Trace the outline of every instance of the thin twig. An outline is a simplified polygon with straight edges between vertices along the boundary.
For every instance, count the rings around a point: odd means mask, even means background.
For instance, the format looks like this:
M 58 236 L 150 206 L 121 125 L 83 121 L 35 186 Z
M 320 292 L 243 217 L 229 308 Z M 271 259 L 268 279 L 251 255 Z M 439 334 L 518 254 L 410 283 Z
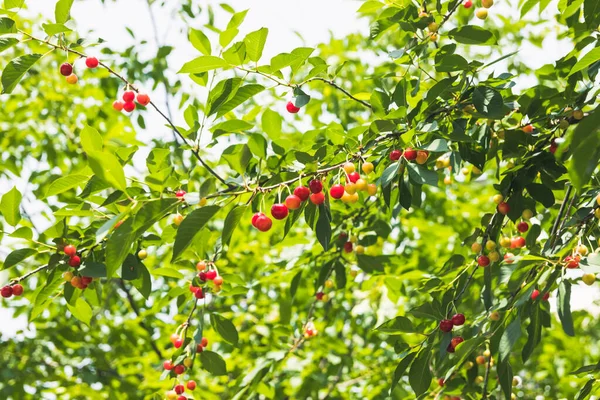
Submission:
M 349 92 L 344 89 L 331 80 L 319 77 L 314 77 L 302 83 L 308 83 L 314 81 L 321 81 L 335 88 L 343 93 L 348 97 L 357 102 L 370 109 L 372 109 L 372 108 L 371 104 L 363 100 L 358 99 Z
M 20 277 L 15 278 L 11 280 L 10 279 L 9 285 L 13 285 L 18 283 L 26 279 L 32 275 L 45 269 L 49 267 L 49 265 L 44 265 L 35 269 Z

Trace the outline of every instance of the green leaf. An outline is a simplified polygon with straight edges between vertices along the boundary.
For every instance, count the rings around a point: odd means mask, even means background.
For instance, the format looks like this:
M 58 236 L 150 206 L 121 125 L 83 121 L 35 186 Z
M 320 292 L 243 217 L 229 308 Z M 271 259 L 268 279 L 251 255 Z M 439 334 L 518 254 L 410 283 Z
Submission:
M 18 43 L 19 43 L 19 40 L 15 38 L 0 38 L 0 53 L 12 47 Z
M 584 17 L 587 27 L 591 29 L 597 28 L 600 23 L 600 3 L 596 0 L 585 0 L 584 5 Z
M 409 332 L 407 333 L 415 332 L 415 329 L 413 325 L 411 320 L 406 317 L 402 316 L 398 316 L 394 318 L 385 322 L 379 326 L 375 328 L 375 330 L 384 333 L 392 335 Z
M 107 152 L 96 151 L 88 152 L 88 164 L 96 176 L 111 186 L 124 192 L 127 190 L 127 186 L 123 167 L 115 155 Z
M 4 0 L 4 7 L 5 9 L 22 8 L 24 4 L 25 0 Z
M 14 250 L 7 256 L 4 262 L 2 269 L 3 270 L 7 269 L 21 262 L 32 255 L 37 254 L 36 250 L 28 248 L 24 248 L 22 249 Z
M 18 84 L 24 76 L 40 58 L 41 54 L 27 54 L 14 59 L 10 61 L 3 71 L 1 79 L 3 88 L 2 94 L 10 94 Z
M 85 325 L 90 326 L 91 319 L 93 312 L 90 306 L 83 298 L 79 297 L 76 301 L 75 306 L 73 306 L 67 302 L 67 306 L 72 315 L 77 319 L 85 324 Z
M 218 376 L 226 375 L 227 373 L 226 363 L 220 355 L 211 351 L 205 350 L 200 354 L 200 358 L 203 368 L 212 374 Z
M 250 33 L 243 39 L 246 45 L 246 49 L 248 57 L 251 61 L 258 62 L 262 55 L 266 41 L 268 33 L 268 28 L 262 28 L 258 30 Z
M 539 183 L 531 183 L 526 186 L 526 188 L 531 197 L 542 204 L 546 207 L 549 208 L 553 206 L 555 202 L 555 197 L 551 189 L 544 185 Z
M 186 216 L 179 227 L 178 227 L 173 248 L 172 262 L 175 262 L 189 246 L 196 236 L 215 214 L 219 211 L 220 207 L 215 205 L 210 205 L 195 210 Z
M 448 34 L 449 37 L 455 40 L 459 43 L 465 44 L 476 45 L 495 45 L 497 42 L 497 40 L 493 33 L 490 31 L 480 27 L 471 25 L 466 25 L 451 30 Z
M 504 394 L 505 400 L 511 400 L 512 391 L 513 387 L 513 373 L 512 368 L 507 358 L 506 360 L 500 360 L 497 366 L 498 379 L 501 387 Z
M 13 20 L 9 18 L 3 17 L 1 18 L 0 19 L 0 35 L 8 34 L 17 33 L 17 28 L 14 20 Z
M 423 166 L 417 164 L 409 163 L 408 162 L 407 167 L 410 179 L 415 183 L 419 185 L 425 185 L 438 186 L 438 174 L 434 171 L 430 170 Z
M 575 336 L 570 306 L 571 288 L 571 282 L 564 280 L 559 284 L 558 293 L 558 305 L 558 314 L 564 331 L 567 335 L 571 336 Z
M 409 366 L 417 354 L 415 351 L 414 353 L 410 353 L 400 361 L 395 369 L 392 381 L 390 392 L 393 391 L 396 386 L 400 380 L 404 375 Z
M 59 33 L 70 32 L 73 30 L 62 24 L 42 24 L 43 28 L 45 32 L 48 36 L 52 36 L 57 34 Z
M 234 346 L 238 344 L 239 336 L 237 330 L 232 322 L 224 317 L 216 313 L 212 313 L 210 317 L 211 321 L 211 324 L 223 339 Z
M 431 354 L 428 348 L 427 348 L 420 351 L 417 357 L 412 364 L 409 371 L 409 382 L 416 395 L 419 396 L 428 390 L 432 380 L 432 375 L 429 364 Z
M 534 305 L 533 309 L 532 309 L 530 318 L 530 322 L 527 328 L 528 338 L 526 343 L 522 351 L 522 358 L 524 362 L 530 357 L 533 351 L 541 339 L 542 329 L 541 316 L 541 312 L 538 305 Z
M 30 317 L 30 321 L 34 320 L 46 310 L 48 305 L 53 299 L 58 289 L 64 282 L 60 274 L 56 273 L 53 270 L 49 275 L 43 287 L 37 294 L 33 302 L 34 306 L 31 311 Z
M 78 272 L 83 276 L 91 277 L 96 278 L 103 278 L 107 277 L 107 269 L 105 264 L 100 262 L 90 261 L 86 261 L 84 265 Z
M 14 186 L 10 191 L 4 194 L 0 202 L 0 210 L 6 222 L 10 225 L 14 227 L 20 222 L 21 218 L 20 209 L 20 205 L 22 198 L 21 193 Z
M 218 124 L 214 125 L 211 129 L 215 137 L 218 136 L 229 133 L 240 133 L 247 130 L 251 129 L 254 125 L 246 121 L 237 119 L 231 119 L 233 120 L 228 120 Z
M 89 177 L 85 175 L 80 175 L 77 174 L 73 175 L 68 175 L 57 179 L 51 183 L 48 187 L 46 192 L 45 197 L 53 196 L 70 190 L 79 186 L 88 181 Z
M 235 95 L 220 107 L 216 117 L 218 118 L 222 116 L 231 111 L 252 97 L 261 92 L 265 89 L 264 86 L 257 84 L 250 84 L 243 86 L 236 91 Z
M 600 47 L 596 47 L 584 55 L 573 67 L 569 73 L 569 77 L 570 76 L 588 67 L 594 63 L 600 60 Z
M 328 251 L 330 245 L 331 239 L 331 227 L 330 212 L 325 204 L 319 204 L 319 214 L 315 229 L 317 238 L 319 242 L 323 247 L 324 251 Z
M 82 130 L 80 134 L 80 141 L 81 145 L 86 153 L 90 153 L 103 150 L 103 139 L 97 130 L 91 127 L 86 125 Z
M 504 116 L 503 106 L 504 107 L 503 99 L 499 92 L 491 88 L 482 86 L 475 87 L 473 94 L 473 103 L 478 113 L 482 114 L 488 118 L 497 119 L 502 119 Z
M 251 134 L 249 139 L 247 145 L 251 152 L 257 157 L 261 159 L 267 159 L 267 142 L 265 138 L 261 134 L 257 133 Z
M 276 141 L 280 138 L 282 127 L 282 118 L 280 114 L 269 109 L 266 109 L 263 114 L 261 119 L 261 123 L 263 131 L 269 136 L 269 138 Z
M 583 400 L 587 399 L 589 395 L 592 391 L 592 389 L 596 381 L 596 379 L 594 378 L 590 378 L 577 394 L 575 398 L 575 400 Z
M 228 69 L 230 66 L 226 61 L 221 58 L 213 56 L 201 56 L 197 58 L 184 64 L 182 68 L 177 72 L 180 73 L 196 74 L 209 71 L 220 68 Z
M 203 54 L 207 56 L 211 56 L 211 46 L 209 38 L 200 30 L 198 30 L 191 28 L 189 35 L 189 39 L 192 45 Z
M 596 146 L 600 138 L 600 111 L 598 108 L 577 124 L 571 139 L 571 146 L 572 158 L 568 166 L 569 175 L 573 184 L 576 189 L 581 190 L 589 181 L 600 160 L 600 147 Z
M 183 279 L 184 275 L 178 271 L 172 268 L 168 267 L 161 267 L 150 271 L 152 275 L 157 276 L 162 276 L 174 278 L 179 279 Z
M 380 183 L 382 187 L 386 187 L 387 186 L 393 182 L 399 169 L 400 164 L 398 162 L 394 162 L 386 168 L 382 174 L 380 179 Z
M 56 3 L 55 10 L 55 19 L 56 23 L 62 24 L 66 22 L 70 19 L 70 11 L 73 4 L 75 0 L 60 0 Z
M 502 335 L 499 345 L 499 352 L 500 360 L 508 359 L 509 355 L 514 345 L 521 336 L 521 320 L 519 315 L 508 325 L 508 326 Z
M 222 233 L 222 239 L 221 241 L 223 246 L 228 245 L 235 230 L 239 224 L 241 218 L 247 209 L 248 207 L 244 205 L 240 206 L 235 206 L 228 214 L 224 222 Z

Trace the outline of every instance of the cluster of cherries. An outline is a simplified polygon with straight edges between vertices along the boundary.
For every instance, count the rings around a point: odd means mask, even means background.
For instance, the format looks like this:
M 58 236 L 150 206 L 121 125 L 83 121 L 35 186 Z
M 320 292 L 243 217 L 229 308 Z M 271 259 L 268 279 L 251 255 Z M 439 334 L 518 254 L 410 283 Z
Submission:
M 77 75 L 73 73 L 73 65 L 68 62 L 66 62 L 60 65 L 60 71 L 61 75 L 65 76 L 67 83 L 71 84 L 75 84 L 79 81 Z M 98 67 L 99 63 L 98 59 L 95 57 L 87 57 L 85 61 L 86 66 L 91 69 L 94 69 Z
M 92 277 L 82 276 L 76 276 L 72 271 L 67 271 L 62 275 L 65 282 L 70 282 L 73 287 L 83 290 L 85 289 L 92 283 L 93 279 Z M 63 253 L 69 257 L 67 264 L 75 269 L 78 269 L 81 264 L 81 258 L 77 254 L 77 250 L 75 246 L 70 244 L 63 247 Z
M 4 298 L 9 298 L 13 296 L 21 296 L 23 293 L 24 289 L 22 285 L 17 283 L 12 285 L 7 285 L 3 287 L 0 290 L 0 295 Z
M 417 150 L 410 148 L 406 148 L 405 150 L 399 149 L 392 150 L 389 154 L 389 158 L 393 161 L 397 161 L 403 158 L 408 161 L 414 161 L 418 164 L 422 165 L 426 163 L 429 157 L 429 152 L 425 150 Z
M 364 254 L 365 250 L 365 247 L 361 245 L 354 245 L 358 240 L 356 236 L 352 236 L 351 235 L 349 239 L 347 232 L 341 232 L 339 236 L 339 240 L 343 245 L 343 249 L 345 253 L 350 253 L 354 250 L 358 255 Z
M 194 391 L 196 387 L 196 381 L 190 380 L 185 385 L 179 384 L 175 385 L 173 389 L 166 394 L 167 399 L 184 400 L 187 398 L 183 394 L 186 388 L 191 391 Z M 181 364 L 174 365 L 170 359 L 163 362 L 163 368 L 168 371 L 172 371 L 177 375 L 181 375 L 187 370 L 185 369 L 192 367 L 193 361 L 190 357 L 186 357 Z M 181 348 L 185 340 L 178 333 L 173 333 L 170 338 L 171 341 L 175 348 Z M 208 340 L 206 337 L 202 337 L 201 341 L 197 344 L 196 351 L 197 353 L 201 353 L 208 345 Z
M 451 319 L 444 319 L 439 322 L 439 327 L 442 332 L 451 332 L 455 326 L 461 326 L 465 323 L 466 319 L 464 314 L 459 313 L 454 315 Z M 451 340 L 446 350 L 450 353 L 454 353 L 457 346 L 465 340 L 460 336 L 454 336 Z
M 199 272 L 198 274 L 198 278 L 201 284 L 203 284 L 209 280 L 213 282 L 215 292 L 220 292 L 222 283 L 224 282 L 223 277 L 218 274 L 216 269 L 212 269 L 206 270 L 208 265 L 205 261 L 201 261 L 196 264 L 196 268 Z M 194 295 L 198 299 L 203 299 L 205 296 L 202 286 L 194 286 L 192 283 L 190 286 L 190 290 Z
M 309 339 L 317 335 L 318 333 L 317 329 L 315 327 L 313 322 L 311 321 L 310 321 L 305 325 L 304 330 L 304 337 L 305 339 Z
M 150 99 L 148 94 L 142 93 L 136 93 L 132 90 L 125 90 L 122 96 L 122 100 L 118 99 L 114 101 L 112 106 L 116 111 L 120 111 L 124 110 L 127 112 L 132 112 L 136 107 L 136 102 L 142 106 L 146 106 L 150 103 Z
M 329 295 L 328 295 L 322 291 L 320 291 L 315 294 L 316 299 L 320 301 L 327 302 L 329 299 Z M 331 289 L 334 285 L 333 281 L 329 279 L 325 281 L 324 286 L 326 288 Z
M 182 394 L 186 391 L 186 388 L 193 392 L 196 388 L 196 381 L 191 380 L 186 383 L 185 387 L 183 384 L 178 384 L 174 386 L 173 390 L 167 392 L 165 397 L 169 400 L 185 400 L 188 398 Z

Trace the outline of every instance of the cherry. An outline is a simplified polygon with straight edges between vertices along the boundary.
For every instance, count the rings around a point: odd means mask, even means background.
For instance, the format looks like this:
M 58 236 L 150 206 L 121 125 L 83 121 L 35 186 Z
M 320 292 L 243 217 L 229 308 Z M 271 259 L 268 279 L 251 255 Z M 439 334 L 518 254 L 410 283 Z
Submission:
M 427 151 L 423 151 L 419 150 L 418 152 L 417 150 L 416 162 L 421 165 L 425 164 L 427 161 L 429 156 L 429 152 Z
M 73 71 L 73 67 L 70 63 L 66 62 L 67 63 L 63 63 L 60 67 L 60 74 L 66 77 L 71 75 Z
M 310 195 L 310 200 L 313 204 L 318 205 L 322 204 L 325 200 L 325 196 L 322 191 L 317 193 L 314 193 Z
M 68 263 L 71 267 L 75 268 L 79 267 L 81 263 L 81 260 L 79 256 L 75 255 L 71 257 L 70 258 Z
M 170 341 L 173 343 L 179 339 L 179 335 L 177 333 L 173 333 L 170 337 Z
M 310 190 L 313 194 L 316 193 L 320 193 L 323 189 L 323 182 L 317 179 L 314 179 L 309 182 L 309 186 Z
M 198 289 L 198 287 L 194 286 L 191 284 L 189 287 L 190 292 L 195 293 Z
M 536 289 L 535 288 L 531 294 L 531 298 L 532 300 L 536 300 L 540 293 L 539 290 Z
M 415 160 L 417 157 L 417 151 L 411 148 L 406 148 L 403 154 L 405 159 L 409 161 Z
M 511 249 L 514 243 L 515 248 L 522 248 L 526 246 L 526 243 L 525 238 L 521 237 L 523 236 L 519 236 L 512 239 L 511 240 Z
M 83 276 L 85 277 L 81 277 L 81 280 L 84 285 L 88 285 L 93 282 L 93 277 L 89 277 Z
M 336 184 L 331 187 L 329 192 L 332 198 L 336 199 L 340 199 L 343 195 L 345 190 L 344 188 L 345 187 L 340 184 Z
M 293 194 L 298 197 L 299 197 L 301 201 L 305 201 L 308 199 L 310 195 L 310 191 L 308 187 L 303 186 L 299 186 L 294 189 L 294 190 Z
M 465 322 L 466 318 L 465 318 L 464 314 L 458 313 L 454 315 L 451 320 L 454 326 L 462 326 Z
M 470 8 L 474 5 L 473 4 L 472 0 L 468 0 L 463 4 L 464 8 L 470 9 L 468 8 Z
M 351 183 L 355 183 L 360 179 L 360 175 L 358 172 L 355 172 L 348 174 L 348 179 Z
M 263 214 L 256 219 L 255 227 L 260 231 L 265 232 L 270 230 L 272 226 L 272 220 L 267 216 Z
M 371 183 L 373 184 L 367 184 L 367 192 L 370 196 L 374 196 L 377 192 L 377 188 L 376 184 Z
M 439 327 L 441 331 L 446 332 L 451 332 L 453 328 L 453 322 L 450 320 L 444 319 L 440 321 Z
M 175 392 L 180 395 L 180 394 L 184 393 L 185 389 L 184 385 L 180 384 L 179 384 L 174 387 Z
M 123 93 L 122 98 L 125 103 L 132 102 L 134 101 L 135 97 L 135 92 L 131 90 L 128 90 Z
M 480 255 L 477 259 L 477 262 L 480 267 L 486 267 L 490 264 L 490 260 L 488 257 L 484 255 Z
M 120 100 L 115 100 L 112 105 L 115 110 L 118 111 L 122 111 L 124 107 L 124 102 Z
M 192 380 L 193 381 L 188 381 L 186 385 L 187 389 L 191 391 L 194 391 L 196 387 L 196 382 Z
M 223 278 L 221 276 L 217 276 L 213 279 L 213 283 L 217 286 L 221 286 L 223 283 Z
M 257 221 L 259 217 L 265 216 L 265 214 L 261 212 L 258 212 L 254 214 L 251 220 L 252 225 L 255 227 L 256 227 L 256 221 Z
M 373 163 L 369 162 L 366 162 L 362 164 L 362 171 L 367 175 L 374 171 L 374 167 Z
M 98 67 L 99 63 L 98 59 L 97 58 L 92 56 L 93 57 L 87 57 L 85 61 L 86 66 L 91 69 Z
M 450 343 L 447 348 L 447 352 L 452 353 L 454 353 L 457 346 L 465 340 L 462 337 L 458 336 L 452 338 Z
M 174 347 L 176 348 L 180 348 L 183 344 L 183 339 L 179 338 L 174 342 Z
M 166 399 L 169 400 L 178 400 L 178 397 L 176 393 L 172 390 L 166 393 Z
M 135 111 L 136 106 L 134 102 L 125 102 L 123 106 L 123 109 L 127 112 L 132 112 L 134 109 Z
M 70 282 L 73 287 L 79 288 L 81 285 L 81 278 L 77 276 L 73 276 Z
M 206 272 L 203 272 L 203 271 L 199 273 L 198 276 L 201 281 L 204 282 L 207 280 Z
M 580 259 L 579 255 L 573 256 L 575 257 L 569 256 L 565 257 L 565 264 L 566 268 L 573 269 L 578 268 Z
M 535 130 L 534 129 L 533 125 L 529 124 L 522 128 L 522 131 L 525 133 L 531 133 Z
M 527 222 L 523 221 L 517 224 L 517 230 L 522 233 L 527 232 L 527 231 L 529 228 L 529 226 Z
M 66 79 L 67 83 L 72 84 L 76 84 L 78 82 L 78 78 L 77 75 L 73 74 L 72 74 L 66 77 Z
M 13 294 L 13 295 L 17 296 L 21 296 L 23 293 L 24 289 L 22 285 L 20 284 L 15 284 L 12 286 Z
M 550 295 L 549 293 L 545 293 L 542 298 L 543 301 L 548 301 Z
M 202 337 L 201 341 L 201 345 L 204 347 L 207 347 L 208 343 L 208 339 L 206 337 Z
M 206 269 L 206 265 L 207 266 L 205 261 L 199 261 L 196 265 L 196 269 L 199 271 L 204 271 Z
M 300 108 L 301 107 L 296 107 L 292 101 L 289 101 L 286 106 L 287 111 L 290 113 L 294 114 L 299 112 Z
M 180 364 L 180 365 L 175 366 L 174 371 L 177 375 L 182 375 L 185 370 L 185 366 Z
M 343 166 L 344 171 L 349 174 L 350 173 L 354 172 L 356 168 L 354 164 L 355 163 L 350 162 L 346 162 Z
M 186 400 L 188 399 L 184 396 L 182 395 L 178 397 L 177 400 Z
M 76 255 L 76 247 L 72 245 L 66 245 L 63 249 L 64 254 L 71 257 Z
M 392 150 L 389 155 L 390 160 L 395 161 L 399 160 L 402 155 L 402 150 Z
M 353 243 L 351 242 L 348 242 L 344 243 L 344 251 L 347 253 L 351 253 L 353 249 Z
M 366 180 L 360 178 L 356 181 L 355 185 L 357 190 L 364 191 L 367 189 L 367 185 L 368 185 Z
M 182 198 L 186 195 L 186 191 L 182 190 L 178 190 L 177 192 L 176 190 L 175 196 L 178 198 Z
M 445 381 L 444 378 L 439 378 L 438 380 L 438 384 L 441 388 L 442 387 L 445 385 Z
M 150 99 L 148 94 L 142 93 L 138 93 L 136 97 L 136 101 L 140 104 L 144 106 L 146 106 L 150 103 Z
M 557 144 L 555 139 L 552 139 L 549 150 L 552 154 L 556 154 L 555 153 L 558 148 L 558 144 Z
M 514 261 L 514 254 L 510 253 L 506 253 L 503 258 L 504 258 L 504 262 L 508 264 L 512 264 Z
M 476 357 L 476 363 L 480 365 L 485 365 L 487 362 L 486 358 L 482 355 L 480 355 Z
M 210 270 L 206 272 L 206 279 L 209 280 L 214 280 L 216 278 L 217 274 L 216 270 Z
M 272 206 L 271 211 L 272 216 L 276 219 L 279 220 L 285 219 L 288 215 L 289 213 L 288 209 L 285 204 L 277 203 Z
M 169 360 L 163 362 L 163 366 L 165 370 L 171 370 L 173 369 L 173 365 L 171 361 Z
M 500 214 L 505 215 L 507 215 L 508 214 L 510 210 L 510 206 L 506 202 L 502 201 L 497 206 L 497 210 Z
M 285 203 L 286 207 L 290 210 L 295 210 L 300 208 L 302 200 L 299 196 L 293 194 L 289 196 L 285 199 Z
M 196 352 L 199 353 L 203 351 L 203 348 L 201 344 L 197 344 Z
M 4 286 L 0 291 L 1 296 L 5 298 L 10 298 L 13 294 L 13 288 L 10 286 Z
M 322 292 L 317 292 L 316 295 L 316 299 L 318 300 L 322 300 L 324 296 L 324 293 Z
M 204 294 L 202 288 L 200 287 L 198 287 L 196 291 L 195 289 L 194 295 L 196 299 L 202 299 L 204 298 Z

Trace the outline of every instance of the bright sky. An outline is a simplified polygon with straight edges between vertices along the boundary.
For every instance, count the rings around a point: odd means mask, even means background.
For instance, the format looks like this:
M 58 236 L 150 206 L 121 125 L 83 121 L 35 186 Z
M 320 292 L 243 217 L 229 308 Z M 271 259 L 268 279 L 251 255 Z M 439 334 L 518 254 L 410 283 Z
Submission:
M 368 34 L 368 22 L 357 18 L 356 11 L 363 2 L 352 0 L 230 0 L 226 2 L 238 10 L 250 9 L 240 29 L 240 37 L 263 26 L 270 29 L 263 59 L 268 60 L 273 56 L 300 46 L 313 47 L 328 40 L 330 36 L 341 37 L 351 32 L 359 31 Z M 154 55 L 154 36 L 146 0 L 134 0 L 106 1 L 103 5 L 99 0 L 83 2 L 79 0 L 73 6 L 72 13 L 80 33 L 93 32 L 90 36 L 103 38 L 112 49 L 117 50 L 126 48 L 135 42 L 124 27 L 130 27 L 136 34 L 135 43 L 145 40 L 149 43 L 148 56 Z M 175 49 L 169 59 L 172 67 L 170 73 L 176 72 L 182 64 L 199 55 L 188 42 L 187 35 L 179 18 L 171 12 L 156 9 L 155 16 L 159 30 L 159 38 L 162 43 L 172 45 Z M 542 48 L 527 44 L 521 50 L 525 64 L 536 68 L 558 59 L 568 51 L 568 46 L 556 40 L 554 35 L 548 35 Z M 590 309 L 592 300 L 600 300 L 597 286 L 589 287 L 579 284 L 573 291 L 572 309 Z M 15 322 L 9 310 L 0 307 L 0 333 L 10 337 L 26 326 L 26 317 L 21 315 Z M 27 1 L 29 15 L 40 15 L 53 20 L 55 0 Z M 516 17 L 506 5 L 498 1 L 493 12 Z M 155 115 L 147 122 L 148 126 L 163 126 L 163 121 Z M 152 98 L 160 103 L 165 102 L 161 91 L 152 94 Z M 544 15 L 550 19 L 556 8 L 554 1 Z M 217 15 L 221 25 L 226 24 L 227 13 L 221 12 Z M 176 123 L 180 125 L 183 117 L 174 110 Z M 207 0 L 217 9 L 222 0 Z M 7 274 L 0 272 L 0 283 L 8 280 Z M 178 1 L 166 1 L 167 4 L 179 5 Z M 555 308 L 555 301 L 551 299 L 551 305 Z M 599 308 L 597 304 L 594 309 L 598 312 Z M 502 64 L 498 64 L 497 68 L 502 68 Z M 569 274 L 578 274 L 572 270 Z

